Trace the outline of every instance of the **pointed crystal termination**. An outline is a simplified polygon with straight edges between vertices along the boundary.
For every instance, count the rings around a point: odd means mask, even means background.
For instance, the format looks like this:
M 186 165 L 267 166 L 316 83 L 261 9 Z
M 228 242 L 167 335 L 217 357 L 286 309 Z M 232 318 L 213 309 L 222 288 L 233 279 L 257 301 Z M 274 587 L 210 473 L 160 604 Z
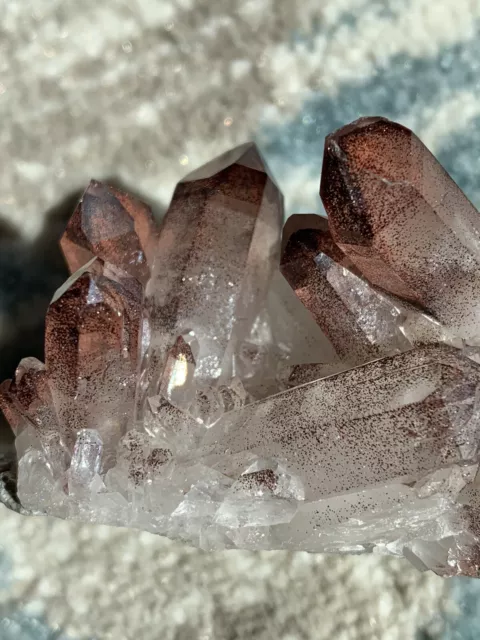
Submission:
M 83 195 L 71 219 L 61 240 L 61 247 L 71 273 L 75 273 L 95 256 L 123 270 L 145 284 L 150 274 L 157 233 L 151 210 L 146 204 L 111 186 L 92 180 Z
M 356 266 L 340 248 L 335 242 L 329 229 L 328 220 L 323 216 L 316 214 L 293 214 L 287 220 L 283 228 L 282 239 L 282 247 L 281 254 L 283 259 L 287 248 L 293 237 L 306 231 L 311 230 L 316 233 L 318 253 L 323 253 L 338 264 L 347 268 L 354 273 L 359 273 Z
M 78 432 L 75 443 L 69 471 L 68 478 L 70 495 L 78 494 L 83 491 L 87 491 L 90 484 L 101 470 L 102 462 L 103 443 L 97 431 L 89 429 L 83 429 Z
M 128 287 L 105 277 L 102 263 L 98 260 L 92 260 L 68 280 L 63 287 L 56 292 L 48 311 L 46 321 L 45 347 L 46 365 L 56 409 L 64 435 L 71 448 L 77 432 L 83 429 L 96 429 L 107 448 L 119 440 L 123 434 L 131 417 L 134 391 L 136 367 L 138 359 L 141 318 L 142 288 L 138 281 L 124 274 L 123 280 L 128 281 Z
M 301 301 L 305 305 L 332 343 L 339 357 L 354 366 L 382 356 L 403 351 L 412 346 L 402 331 L 400 322 L 401 310 L 374 289 L 365 281 L 341 265 L 342 261 L 348 262 L 331 237 L 326 219 L 311 220 L 312 216 L 308 216 L 304 223 L 317 227 L 299 229 L 291 235 L 282 254 L 281 271 Z
M 339 359 L 333 346 L 312 315 L 299 299 L 278 268 L 274 274 L 265 305 L 255 322 L 249 337 L 242 347 L 240 354 L 244 364 L 244 370 L 249 372 L 248 378 L 244 381 L 244 385 L 252 398 L 259 400 L 283 390 L 288 386 L 292 386 L 288 380 L 293 367 L 307 367 L 311 374 L 314 366 L 318 374 L 307 379 L 315 379 L 329 375 L 345 368 Z
M 357 268 L 335 243 L 328 228 L 327 219 L 309 214 L 295 214 L 291 222 L 285 225 L 281 269 L 283 274 L 299 298 L 331 341 L 345 368 L 364 363 L 375 358 L 404 351 L 420 344 L 444 343 L 461 347 L 461 342 L 430 316 L 420 311 L 414 306 L 370 285 L 360 273 Z M 313 367 L 305 363 L 299 364 L 292 373 L 289 382 L 291 386 L 329 375 L 336 370 L 328 371 L 325 360 L 321 366 Z
M 363 118 L 329 135 L 326 140 L 321 186 L 321 196 L 329 217 L 329 225 L 334 239 L 370 282 L 429 311 L 435 318 L 466 339 L 475 339 L 480 332 L 480 251 L 478 241 L 480 230 L 480 215 L 430 152 L 411 131 L 400 125 L 382 118 Z
M 199 348 L 195 369 L 195 381 L 203 385 L 228 382 L 232 377 L 239 374 L 238 347 L 249 334 L 259 308 L 265 298 L 273 269 L 278 259 L 283 212 L 281 193 L 267 173 L 264 163 L 254 145 L 248 144 L 237 148 L 188 176 L 177 187 L 161 228 L 152 277 L 147 287 L 152 323 L 152 331 L 147 380 L 152 396 L 157 392 L 169 352 L 179 336 L 191 333 L 197 341 Z
M 160 386 L 160 395 L 169 402 L 172 406 L 181 408 L 190 406 L 195 400 L 195 391 L 194 376 L 196 363 L 192 345 L 188 342 L 190 335 L 178 337 L 175 343 L 168 353 L 167 359 Z

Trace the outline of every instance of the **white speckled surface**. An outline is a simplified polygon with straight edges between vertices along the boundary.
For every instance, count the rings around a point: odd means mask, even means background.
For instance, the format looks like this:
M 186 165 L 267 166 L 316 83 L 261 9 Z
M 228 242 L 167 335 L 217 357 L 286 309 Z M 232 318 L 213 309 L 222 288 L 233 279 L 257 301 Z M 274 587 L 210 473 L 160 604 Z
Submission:
M 478 74 L 480 3 L 476 0 L 303 0 L 297 4 L 292 0 L 109 0 L 0 0 L 0 374 L 6 378 L 22 355 L 41 355 L 42 316 L 50 295 L 63 278 L 63 266 L 54 244 L 72 204 L 67 197 L 78 192 L 90 177 L 113 178 L 158 205 L 159 213 L 166 206 L 175 183 L 183 174 L 233 145 L 256 137 L 287 196 L 288 209 L 319 210 L 318 187 L 323 138 L 332 129 L 362 114 L 386 115 L 415 128 L 478 205 L 480 198 L 478 183 L 480 135 Z M 432 637 L 443 637 L 438 618 L 445 599 L 446 583 L 432 575 L 422 575 L 402 561 L 372 557 L 327 557 L 302 554 L 232 552 L 208 555 L 146 534 L 18 516 L 1 507 L 0 512 L 0 640 L 79 638 L 155 640 L 326 639 L 411 640 L 428 623 Z
M 1 511 L 0 537 L 11 561 L 10 587 L 0 602 L 12 609 L 22 603 L 23 615 L 44 616 L 52 630 L 57 626 L 74 638 L 122 638 L 202 640 L 230 640 L 241 638 L 296 640 L 302 638 L 321 640 L 359 638 L 389 640 L 412 639 L 422 620 L 435 614 L 443 589 L 443 580 L 426 574 L 421 575 L 403 562 L 372 557 L 344 558 L 274 552 L 253 553 L 241 551 L 207 554 L 146 534 L 44 519 L 27 519 Z

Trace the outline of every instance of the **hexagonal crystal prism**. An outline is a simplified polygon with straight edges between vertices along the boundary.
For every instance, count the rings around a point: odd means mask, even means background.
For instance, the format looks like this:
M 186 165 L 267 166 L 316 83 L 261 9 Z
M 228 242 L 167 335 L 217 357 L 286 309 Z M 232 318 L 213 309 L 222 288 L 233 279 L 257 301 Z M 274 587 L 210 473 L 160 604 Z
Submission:
M 475 340 L 480 332 L 480 252 L 479 247 L 480 217 L 477 211 L 435 158 L 417 137 L 407 128 L 383 118 L 363 118 L 329 135 L 326 140 L 321 189 L 321 195 L 329 217 L 329 223 L 333 238 L 358 268 L 373 284 L 419 305 L 463 338 Z
M 75 272 L 86 264 L 94 256 L 121 269 L 145 283 L 148 279 L 155 249 L 156 229 L 151 210 L 146 204 L 114 187 L 92 180 L 83 195 L 68 224 L 60 244 L 71 273 Z

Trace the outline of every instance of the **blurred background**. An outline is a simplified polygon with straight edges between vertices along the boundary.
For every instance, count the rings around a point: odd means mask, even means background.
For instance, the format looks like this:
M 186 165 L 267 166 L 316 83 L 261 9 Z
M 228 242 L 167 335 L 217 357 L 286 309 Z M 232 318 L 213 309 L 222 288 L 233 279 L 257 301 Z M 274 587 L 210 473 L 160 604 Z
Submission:
M 286 197 L 287 211 L 322 212 L 318 191 L 324 135 L 360 115 L 384 115 L 415 129 L 476 205 L 480 205 L 480 0 L 131 0 L 0 0 L 0 379 L 8 378 L 23 355 L 42 357 L 43 317 L 50 298 L 67 274 L 56 243 L 78 197 L 90 178 L 111 180 L 147 200 L 161 217 L 177 179 L 230 147 L 251 139 L 256 140 Z M 144 533 L 19 516 L 0 506 L 0 640 L 221 640 L 478 639 L 480 635 L 480 588 L 472 579 L 444 581 L 431 574 L 420 574 L 404 561 L 374 557 L 327 557 L 304 554 L 235 552 L 207 554 Z

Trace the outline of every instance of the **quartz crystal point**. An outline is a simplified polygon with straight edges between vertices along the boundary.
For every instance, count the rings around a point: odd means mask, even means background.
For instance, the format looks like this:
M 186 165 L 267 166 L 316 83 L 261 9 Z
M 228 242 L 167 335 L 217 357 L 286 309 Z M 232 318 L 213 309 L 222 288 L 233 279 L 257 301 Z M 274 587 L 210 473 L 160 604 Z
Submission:
M 231 473 L 230 460 L 222 453 L 227 449 L 233 456 L 246 453 L 289 461 L 290 470 L 304 481 L 306 499 L 316 500 L 329 495 L 401 479 L 409 483 L 440 466 L 463 462 L 462 449 L 476 444 L 469 441 L 468 422 L 475 410 L 475 397 L 471 395 L 480 381 L 480 366 L 449 347 L 432 346 L 415 349 L 400 355 L 375 361 L 366 365 L 289 390 L 229 414 L 206 434 L 204 444 L 212 443 L 210 463 L 227 474 Z
M 325 218 L 319 216 L 296 214 L 285 225 L 281 266 L 281 271 L 299 298 L 331 341 L 339 359 L 347 365 L 354 366 L 382 356 L 404 351 L 417 344 L 428 342 L 454 342 L 454 338 L 435 320 L 406 303 L 375 288 L 364 279 L 355 266 L 334 242 Z M 319 372 L 318 368 L 307 377 Z
M 267 172 L 264 163 L 254 145 L 248 144 L 237 148 L 188 176 L 178 185 L 162 224 L 151 279 L 147 287 L 152 329 L 145 383 L 150 393 L 157 393 L 165 382 L 165 374 L 170 371 L 169 354 L 180 337 L 190 335 L 198 345 L 192 381 L 196 390 L 227 383 L 236 376 L 244 377 L 250 374 L 239 355 L 240 348 L 249 335 L 260 307 L 266 297 L 269 283 L 278 258 L 283 215 L 282 196 Z M 179 409 L 190 410 L 188 403 L 179 402 Z
M 333 244 L 326 219 L 318 217 L 317 229 L 301 229 L 292 234 L 282 255 L 281 270 L 301 301 L 310 311 L 319 325 L 330 339 L 339 357 L 348 360 L 354 365 L 411 347 L 396 320 L 400 312 L 366 282 L 333 259 L 329 254 L 341 254 L 340 250 Z
M 4 383 L 3 389 L 0 393 L 0 405 L 4 411 L 16 435 L 16 445 L 17 455 L 19 460 L 28 449 L 33 438 L 38 448 L 42 451 L 52 471 L 56 477 L 60 477 L 66 470 L 69 456 L 54 406 L 52 394 L 45 365 L 34 358 L 24 358 L 16 369 L 15 380 Z
M 156 237 L 156 228 L 150 208 L 144 203 L 114 187 L 92 180 L 83 195 L 71 219 L 61 240 L 61 247 L 71 273 L 75 272 L 95 256 L 121 269 L 145 283 L 149 277 Z
M 478 212 L 422 142 L 407 128 L 383 118 L 363 118 L 329 135 L 326 140 L 321 186 L 321 196 L 329 217 L 329 226 L 335 241 L 370 282 L 429 311 L 436 319 L 465 339 L 476 341 L 480 332 L 480 217 Z
M 142 287 L 136 279 L 125 274 L 117 281 L 107 277 L 104 265 L 97 259 L 93 259 L 76 272 L 54 296 L 46 316 L 45 347 L 46 366 L 55 407 L 65 439 L 73 447 L 76 432 L 86 429 L 97 429 L 104 438 L 107 445 L 114 446 L 131 422 L 137 366 L 139 355 L 139 342 L 142 313 Z
M 299 214 L 286 221 L 281 244 L 282 198 L 254 145 L 241 146 L 180 182 L 158 233 L 147 206 L 109 186 L 92 182 L 83 196 L 61 241 L 72 276 L 55 294 L 46 316 L 45 364 L 33 358 L 22 359 L 12 379 L 0 384 L 0 405 L 15 434 L 16 474 L 0 466 L 0 500 L 19 511 L 136 528 L 192 543 L 206 550 L 233 548 L 393 554 L 441 575 L 480 575 L 480 340 L 476 233 L 477 213 L 412 133 L 386 120 L 371 117 L 343 129 L 328 138 L 321 191 L 330 218 Z
M 312 551 L 364 550 L 376 546 L 379 551 L 401 553 L 415 542 L 427 544 L 432 536 L 454 552 L 459 543 L 475 548 L 477 531 L 470 520 L 471 514 L 462 502 L 460 492 L 475 476 L 478 465 L 476 460 L 478 443 L 470 430 L 477 411 L 475 390 L 480 380 L 480 368 L 454 348 L 432 346 L 420 348 L 287 391 L 228 415 L 207 433 L 203 453 L 207 464 L 228 476 L 238 473 L 250 456 L 288 461 L 289 473 L 304 487 L 305 500 L 297 500 L 297 510 L 290 523 L 268 529 L 268 547 L 303 548 Z M 257 531 L 251 530 L 243 543 L 256 546 Z M 409 508 L 418 509 L 419 521 L 409 521 Z M 451 488 L 452 476 L 459 477 L 459 483 Z M 438 521 L 431 523 L 432 509 L 437 513 Z M 350 536 L 349 518 L 354 522 Z

